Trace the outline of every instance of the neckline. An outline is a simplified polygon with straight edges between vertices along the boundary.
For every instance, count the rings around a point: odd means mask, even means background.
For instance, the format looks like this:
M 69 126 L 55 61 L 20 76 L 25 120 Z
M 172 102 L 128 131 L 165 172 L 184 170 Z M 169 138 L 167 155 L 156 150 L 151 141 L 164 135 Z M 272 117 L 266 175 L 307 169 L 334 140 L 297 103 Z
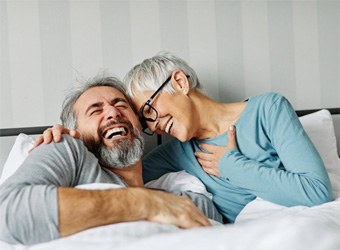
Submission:
M 239 117 L 235 122 L 234 124 L 237 128 L 237 126 L 243 120 L 243 116 L 244 116 L 248 113 L 250 108 L 249 105 L 253 98 L 251 97 L 250 97 L 246 99 L 242 102 L 247 102 L 246 106 L 245 107 L 241 113 Z M 213 141 L 217 139 L 226 135 L 227 134 L 227 130 L 219 135 L 210 138 L 200 139 L 195 138 L 197 139 L 195 140 L 201 143 L 202 142 L 206 142 Z

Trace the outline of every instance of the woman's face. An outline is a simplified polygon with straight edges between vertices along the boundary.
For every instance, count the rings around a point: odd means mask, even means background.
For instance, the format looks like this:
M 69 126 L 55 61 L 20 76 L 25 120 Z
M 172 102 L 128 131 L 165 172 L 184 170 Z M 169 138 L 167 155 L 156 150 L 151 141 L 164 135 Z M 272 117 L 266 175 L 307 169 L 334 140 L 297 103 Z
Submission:
M 162 134 L 166 133 L 184 142 L 190 140 L 194 135 L 195 127 L 195 123 L 192 103 L 188 97 L 189 96 L 181 92 L 177 92 L 173 94 L 160 91 L 152 100 L 150 103 L 153 108 L 157 111 L 158 115 L 154 122 L 148 121 L 146 122 L 149 129 L 154 132 L 158 134 Z M 133 101 L 135 106 L 139 112 L 140 117 L 142 117 L 142 108 L 146 102 L 155 91 L 145 91 L 137 94 Z M 150 112 L 150 107 L 144 107 L 144 113 Z

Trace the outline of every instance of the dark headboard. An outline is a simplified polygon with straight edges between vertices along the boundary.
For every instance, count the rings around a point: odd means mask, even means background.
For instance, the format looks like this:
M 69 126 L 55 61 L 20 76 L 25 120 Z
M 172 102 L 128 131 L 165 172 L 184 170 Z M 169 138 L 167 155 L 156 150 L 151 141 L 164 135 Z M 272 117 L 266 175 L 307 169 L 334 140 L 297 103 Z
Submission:
M 321 109 L 310 109 L 306 110 L 297 110 L 296 112 L 299 117 L 305 115 L 313 113 L 320 110 Z M 339 115 L 340 113 L 340 108 L 324 108 L 328 110 L 329 110 L 332 115 Z
M 6 128 L 0 129 L 0 137 L 11 136 L 15 136 L 21 133 L 27 134 L 29 135 L 42 134 L 44 130 L 52 126 L 38 126 L 36 127 L 28 127 L 10 128 Z M 298 116 L 302 116 L 308 114 L 309 114 L 317 111 L 321 109 L 311 109 L 307 110 L 297 110 L 296 112 Z M 330 112 L 331 114 L 335 115 L 340 114 L 340 108 L 327 108 Z M 157 137 L 158 144 L 161 144 L 161 135 Z
M 43 131 L 52 126 L 38 126 L 36 127 L 24 127 L 12 128 L 8 128 L 0 129 L 0 137 L 9 136 L 15 136 L 21 133 L 23 133 L 29 135 L 42 134 L 43 132 Z

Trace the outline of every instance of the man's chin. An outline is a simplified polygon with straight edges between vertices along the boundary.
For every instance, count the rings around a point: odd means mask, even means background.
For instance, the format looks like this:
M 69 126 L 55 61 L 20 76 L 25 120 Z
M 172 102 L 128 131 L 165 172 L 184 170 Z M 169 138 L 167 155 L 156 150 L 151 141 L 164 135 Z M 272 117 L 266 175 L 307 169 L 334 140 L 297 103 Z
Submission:
M 103 146 L 107 147 L 108 148 L 112 148 L 116 147 L 121 143 L 124 141 L 128 141 L 132 142 L 131 141 L 127 136 L 120 136 L 115 138 L 109 139 L 103 139 Z
M 103 167 L 112 167 L 121 169 L 130 166 L 134 164 L 140 160 L 143 154 L 144 144 L 144 139 L 140 133 L 134 134 L 130 133 L 126 136 L 121 136 L 109 139 L 101 137 L 99 141 L 92 137 L 84 137 L 84 142 L 87 147 L 98 159 L 100 163 Z
M 121 169 L 130 166 L 134 164 L 141 159 L 143 153 L 144 143 L 143 138 L 136 137 L 133 141 L 127 139 L 121 140 L 116 140 L 111 143 L 115 144 L 110 147 L 104 146 L 98 148 L 98 153 L 101 164 L 102 162 L 107 167 L 112 167 Z

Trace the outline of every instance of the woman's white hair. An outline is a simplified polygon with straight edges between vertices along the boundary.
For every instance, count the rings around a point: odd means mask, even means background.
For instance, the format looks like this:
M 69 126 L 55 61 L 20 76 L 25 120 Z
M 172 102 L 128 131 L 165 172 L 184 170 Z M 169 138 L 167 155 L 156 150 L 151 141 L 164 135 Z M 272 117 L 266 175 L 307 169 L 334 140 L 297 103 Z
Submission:
M 200 88 L 200 84 L 195 71 L 182 59 L 168 52 L 161 52 L 151 58 L 145 60 L 141 63 L 133 67 L 126 75 L 124 79 L 128 96 L 134 97 L 140 92 L 151 90 L 155 90 L 171 75 L 173 71 L 177 70 L 181 70 L 189 77 L 188 79 L 191 89 L 196 88 Z M 163 89 L 164 92 L 174 93 L 175 91 L 171 84 L 167 84 Z

